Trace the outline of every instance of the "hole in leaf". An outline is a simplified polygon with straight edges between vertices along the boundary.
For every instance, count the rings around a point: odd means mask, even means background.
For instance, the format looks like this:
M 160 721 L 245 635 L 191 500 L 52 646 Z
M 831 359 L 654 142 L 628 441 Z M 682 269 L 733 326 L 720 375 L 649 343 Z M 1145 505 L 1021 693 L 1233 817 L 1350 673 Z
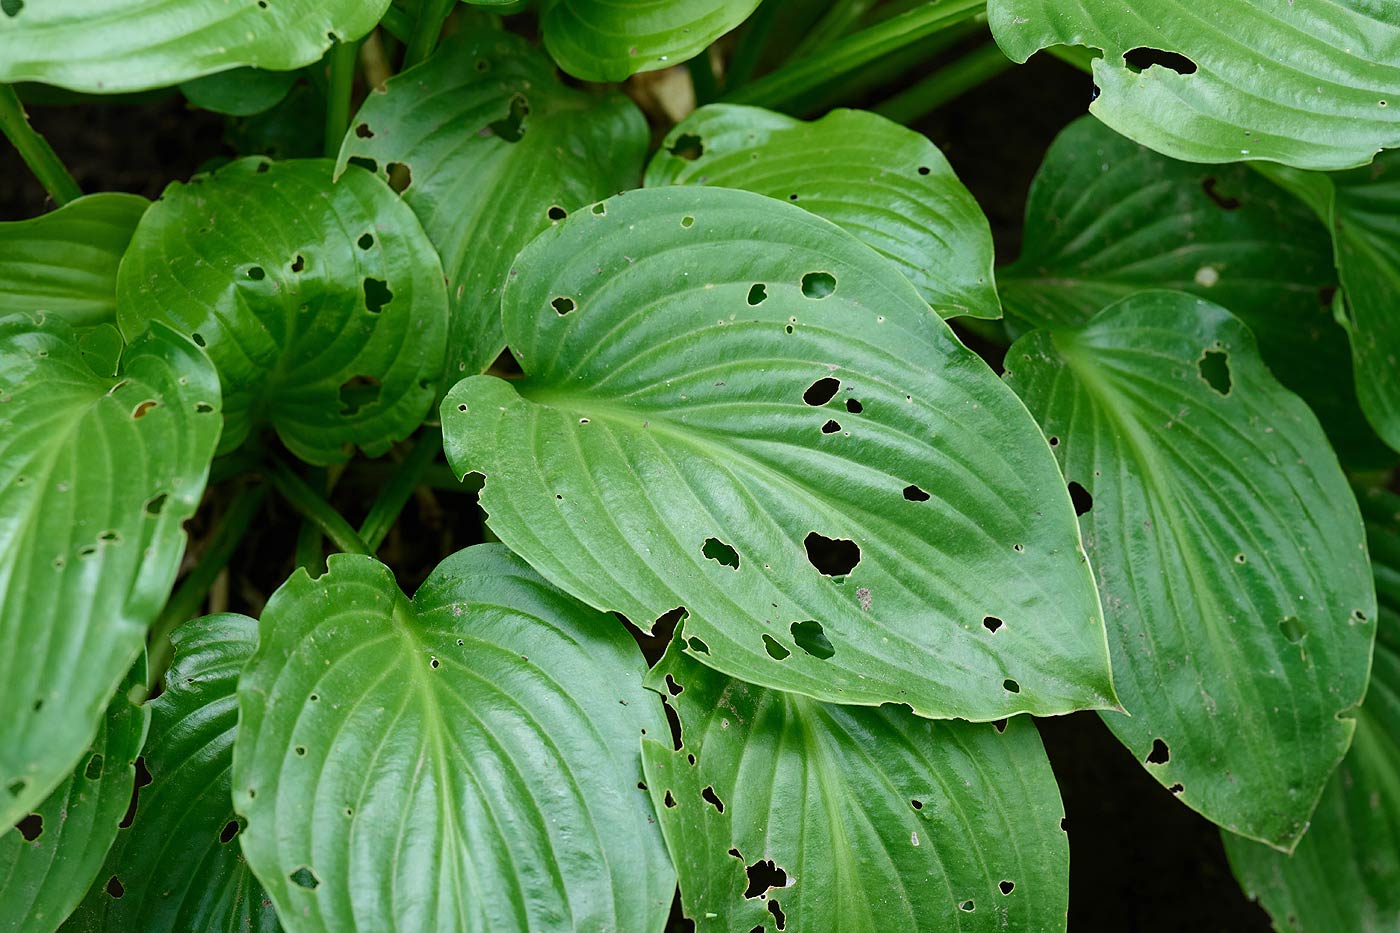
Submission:
M 668 672 L 664 679 L 669 693 L 673 696 L 678 696 L 684 691 L 684 687 L 674 680 L 673 676 Z
M 196 413 L 205 414 L 210 413 L 214 410 L 212 405 L 206 402 L 196 402 L 194 408 Z
M 681 221 L 681 226 L 688 229 L 692 227 L 694 223 L 694 218 L 690 216 L 684 216 Z
M 219 835 L 219 841 L 223 844 L 227 844 L 233 840 L 241 829 L 237 820 L 229 820 L 222 829 Z
M 348 159 L 348 164 L 353 165 L 373 173 L 378 173 L 378 164 L 376 160 L 363 157 L 352 157 Z M 261 163 L 258 168 L 259 173 L 267 171 L 268 163 Z
M 810 272 L 803 276 L 801 283 L 802 292 L 806 298 L 817 300 L 827 298 L 835 292 L 837 282 L 834 276 L 826 272 Z
M 565 296 L 555 297 L 551 304 L 555 311 L 561 316 L 569 314 L 576 309 L 576 304 L 572 299 Z
M 917 485 L 912 484 L 905 487 L 903 491 L 903 496 L 907 501 L 921 502 L 930 500 L 930 495 Z
M 765 633 L 763 639 L 765 649 L 769 656 L 779 661 L 786 660 L 792 653 L 771 636 Z
M 835 651 L 822 626 L 818 621 L 809 620 L 791 623 L 790 632 L 797 646 L 808 654 L 820 660 L 827 660 L 834 656 Z
M 832 420 L 828 420 L 822 425 L 821 432 L 824 434 L 834 434 L 841 431 L 841 427 L 838 421 Z
M 525 130 L 525 120 L 530 111 L 528 101 L 521 95 L 517 94 L 512 97 L 509 103 L 509 111 L 508 115 L 488 125 L 487 131 L 483 135 L 494 135 L 506 142 L 513 143 L 517 142 L 523 137 Z
M 845 406 L 848 412 L 853 413 L 861 413 L 863 410 L 863 406 L 861 402 L 853 398 L 848 398 L 845 402 Z
M 115 899 L 121 899 L 124 895 L 124 888 L 116 875 L 112 875 L 108 880 L 105 886 L 105 890 L 108 895 Z
M 744 893 L 746 899 L 757 898 L 772 889 L 780 889 L 787 886 L 787 876 L 785 870 L 777 865 L 772 859 L 758 861 L 745 867 L 748 880 L 748 885 Z
M 861 558 L 860 549 L 854 541 L 847 539 L 832 539 L 813 531 L 806 536 L 804 543 L 808 559 L 812 566 L 825 576 L 838 577 L 850 574 L 858 564 Z
M 1000 734 L 1004 734 L 1005 731 L 1008 725 L 1008 720 L 1004 717 L 1003 719 L 995 720 L 992 724 L 995 730 Z
M 1069 481 L 1068 490 L 1076 515 L 1081 517 L 1093 508 L 1093 497 L 1082 485 L 1075 481 Z
M 707 644 L 698 637 L 692 636 L 687 639 L 687 643 L 691 651 L 700 654 L 709 655 L 710 651 Z
M 982 624 L 989 632 L 994 633 L 998 631 L 1005 623 L 999 618 L 988 615 L 983 618 Z
M 206 347 L 207 343 L 204 337 L 199 332 L 194 332 L 191 336 L 196 345 L 202 347 Z
M 702 798 L 720 813 L 724 813 L 725 805 L 717 795 L 712 786 L 706 786 L 701 793 Z
M 677 805 L 671 791 L 668 789 L 664 795 L 663 803 L 666 808 L 675 808 Z
M 971 912 L 975 911 L 975 901 L 969 899 L 958 904 L 959 909 L 965 912 Z
M 708 559 L 735 570 L 739 570 L 740 562 L 740 557 L 737 551 L 730 545 L 714 537 L 705 539 L 702 549 L 702 554 Z
M 668 153 L 686 161 L 696 161 L 704 152 L 704 147 L 701 138 L 689 133 L 678 136 L 671 146 L 667 148 Z
M 1223 396 L 1228 396 L 1231 390 L 1232 382 L 1228 362 L 1228 354 L 1218 350 L 1207 350 L 1198 362 L 1198 370 L 1201 378 L 1208 383 L 1213 390 Z
M 1241 201 L 1237 198 L 1228 195 L 1218 189 L 1218 179 L 1213 176 L 1208 176 L 1201 181 L 1204 192 L 1220 209 L 1231 211 L 1238 209 L 1241 205 Z
M 393 300 L 393 294 L 385 281 L 377 278 L 368 277 L 364 279 L 363 285 L 366 307 L 370 313 L 380 313 L 385 306 Z
M 27 781 L 23 779 L 12 781 L 8 786 L 8 790 L 11 795 L 16 797 L 19 796 L 28 785 Z
M 757 283 L 751 286 L 747 296 L 747 304 L 750 306 L 757 306 L 767 299 L 766 286 L 762 283 Z
M 553 221 L 563 221 L 567 216 L 567 211 L 558 205 L 554 205 L 549 208 L 547 212 L 547 217 Z
M 125 829 L 131 826 L 137 811 L 141 789 L 149 785 L 152 781 L 152 777 L 147 767 L 144 756 L 138 756 L 135 763 L 135 769 L 136 773 L 128 808 L 123 818 L 119 824 L 119 828 Z
M 131 417 L 134 419 L 139 419 L 145 416 L 151 410 L 157 407 L 159 403 L 155 400 L 145 400 L 137 405 L 133 410 Z
M 100 779 L 104 771 L 105 758 L 101 753 L 94 753 L 89 759 L 84 770 L 84 775 L 86 779 L 94 781 Z
M 266 275 L 265 270 L 260 266 L 250 266 L 246 273 L 248 278 L 254 281 L 261 281 L 265 279 Z
M 145 507 L 145 512 L 149 515 L 154 516 L 160 514 L 168 498 L 167 494 L 161 493 L 146 502 Z
M 1049 445 L 1053 448 L 1059 446 L 1060 440 L 1058 436 L 1052 436 L 1048 438 Z
M 355 136 L 362 139 L 370 139 L 374 137 L 374 133 L 367 124 L 362 122 L 355 127 Z
M 377 378 L 367 375 L 357 375 L 343 383 L 339 388 L 340 415 L 350 417 L 357 415 L 365 408 L 375 404 L 380 400 L 381 384 Z
M 803 401 L 810 406 L 818 407 L 826 404 L 832 400 L 840 389 L 840 381 L 833 377 L 823 377 L 810 385 L 803 393 Z
M 295 257 L 293 262 L 290 267 L 290 271 L 294 273 L 301 273 L 305 268 L 305 261 L 302 255 L 298 254 Z
M 409 164 L 398 162 L 389 162 L 386 166 L 389 186 L 396 194 L 401 194 L 410 188 L 412 184 L 412 172 Z
M 1154 738 L 1152 747 L 1145 760 L 1149 764 L 1164 764 L 1168 762 L 1170 758 L 1170 753 L 1168 745 L 1161 738 Z
M 931 173 L 931 169 L 927 166 L 920 166 L 918 169 L 918 174 L 922 176 L 926 176 Z
M 25 842 L 33 842 L 43 833 L 43 819 L 41 814 L 31 813 L 18 821 L 15 826 Z
M 1017 681 L 1007 678 L 1003 683 L 1003 687 L 1008 693 L 1019 694 L 1020 690 L 1020 687 Z
M 924 805 L 922 801 L 918 799 L 911 799 L 910 803 L 912 808 L 917 811 L 922 810 Z
M 1298 618 L 1289 616 L 1283 619 L 1278 623 L 1281 632 L 1288 641 L 1295 644 L 1301 642 L 1307 633 L 1302 623 Z
M 362 250 L 370 250 L 374 245 L 375 239 L 372 233 L 366 232 L 357 239 L 357 246 Z
M 1008 880 L 1004 880 L 999 883 L 999 889 L 1003 895 L 1009 895 L 1014 890 L 1015 886 L 1014 882 Z
M 7 16 L 12 18 L 18 16 L 24 6 L 24 0 L 0 0 L 0 12 L 2 12 Z
M 1146 47 L 1138 47 L 1123 53 L 1123 59 L 1128 69 L 1135 73 L 1140 73 L 1150 68 L 1159 66 L 1182 75 L 1193 74 L 1198 70 L 1197 66 L 1191 59 L 1177 52 Z
M 777 930 L 781 931 L 785 930 L 785 915 L 776 899 L 770 899 L 767 904 L 768 910 L 774 917 Z
M 320 884 L 319 880 L 313 871 L 308 866 L 302 866 L 289 875 L 289 879 L 295 884 L 306 889 L 315 889 Z
M 1184 792 L 1184 785 L 1180 783 L 1175 783 L 1168 788 L 1169 792 L 1175 795 L 1179 795 Z

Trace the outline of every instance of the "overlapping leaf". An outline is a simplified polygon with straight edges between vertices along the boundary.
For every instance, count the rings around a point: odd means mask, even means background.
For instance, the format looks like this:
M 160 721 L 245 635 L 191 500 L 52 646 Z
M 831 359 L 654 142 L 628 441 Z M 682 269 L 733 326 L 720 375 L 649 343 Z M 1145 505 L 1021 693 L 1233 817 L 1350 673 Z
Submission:
M 328 573 L 315 581 L 300 570 L 273 596 L 262 617 L 259 648 L 239 684 L 240 722 L 233 763 L 234 803 L 248 823 L 240 835 L 244 851 L 288 930 L 499 929 L 661 930 L 669 909 L 676 880 L 641 781 L 640 739 L 668 730 L 658 698 L 642 686 L 643 658 L 624 628 L 566 597 L 499 545 L 481 545 L 447 558 L 409 601 L 388 568 L 366 557 L 332 556 Z
M 515 35 L 492 30 L 458 33 L 427 62 L 389 81 L 385 93 L 368 97 L 343 145 L 338 165 L 369 160 L 381 174 L 404 173 L 410 182 L 403 194 L 441 254 L 452 310 L 445 372 L 450 381 L 486 370 L 505 346 L 500 323 L 500 292 L 515 256 L 528 241 L 570 211 L 637 184 L 648 140 L 647 124 L 636 106 L 620 95 L 597 96 L 561 86 L 550 61 Z
M 648 679 L 652 687 L 667 694 L 682 723 L 682 749 L 648 740 L 643 744 L 647 785 L 677 866 L 685 914 L 704 930 L 1064 930 L 1067 908 L 1068 850 L 1058 789 L 1035 728 L 1024 716 L 996 726 L 924 720 L 895 705 L 871 708 L 830 705 L 729 679 L 697 663 L 680 637 Z
M 216 73 L 181 83 L 181 91 L 192 104 L 201 108 L 231 115 L 246 116 L 265 112 L 282 101 L 298 79 L 299 73 L 292 71 L 273 71 L 244 67 Z
M 1352 747 L 1328 784 L 1305 836 L 1290 857 L 1227 833 L 1223 839 L 1232 867 L 1249 896 L 1260 901 L 1273 917 L 1276 929 L 1313 933 L 1347 930 L 1362 933 L 1380 933 L 1400 926 L 1400 530 L 1400 497 L 1377 491 L 1361 499 L 1368 512 L 1368 536 L 1381 605 L 1371 680 L 1365 702 L 1356 713 L 1356 731 Z
M 234 4 L 226 0 L 104 0 L 96 5 L 88 0 L 7 0 L 0 9 L 0 82 L 36 81 L 84 92 L 111 93 L 157 88 L 243 65 L 275 70 L 289 70 L 316 62 L 334 41 L 358 39 L 375 26 L 390 0 L 248 0 Z
M 1085 0 L 1069 5 L 1051 0 L 990 0 L 988 11 L 992 31 L 1000 47 L 1014 60 L 1022 63 L 1038 50 L 1055 45 L 1087 45 L 1105 53 L 1093 66 L 1094 82 L 1101 92 L 1090 109 L 1112 128 L 1166 155 L 1198 162 L 1275 161 L 1304 168 L 1337 169 L 1365 164 L 1382 148 L 1400 145 L 1400 5 L 1374 0 L 1295 0 L 1265 3 L 1248 0 L 1214 0 L 1206 6 L 1171 0 Z
M 620 81 L 635 73 L 666 68 L 684 62 L 707 48 L 715 40 L 744 21 L 761 0 L 542 0 L 541 27 L 547 49 L 563 69 L 578 78 L 593 81 Z
M 219 394 L 216 374 L 203 354 L 187 339 L 158 324 L 126 347 L 120 378 L 99 376 L 84 362 L 71 327 L 55 316 L 20 314 L 0 319 L 0 602 L 0 744 L 0 825 L 9 826 L 35 808 L 74 767 L 91 742 L 113 693 L 142 650 L 146 629 L 167 598 L 186 542 L 181 524 L 193 514 L 202 494 L 219 431 Z
M 207 348 L 223 384 L 225 427 L 221 450 L 236 448 L 257 425 L 270 424 L 293 453 L 315 464 L 344 461 L 352 444 L 375 456 L 415 430 L 431 406 L 441 369 L 447 309 L 441 269 L 436 254 L 414 215 L 386 186 L 361 169 L 349 170 L 333 185 L 329 160 L 273 163 L 251 157 L 168 189 L 142 220 L 121 267 L 118 282 L 120 328 L 129 335 L 140 332 L 152 319 L 170 323 Z
M 105 193 L 82 197 L 54 211 L 29 220 L 0 224 L 0 307 L 7 311 L 44 311 L 63 318 L 73 325 L 90 325 L 115 321 L 117 267 L 149 202 L 133 194 Z
M 76 769 L 30 814 L 0 838 L 0 930 L 55 931 L 82 898 L 97 876 L 129 804 L 136 775 L 135 764 L 148 729 L 149 711 L 131 702 L 127 691 L 144 684 L 146 665 L 140 660 L 110 702 L 92 743 L 80 758 Z
M 1128 714 L 1104 713 L 1110 728 L 1155 777 L 1191 806 L 1229 830 L 1288 850 L 1296 843 L 1329 775 L 1349 745 L 1354 723 L 1340 716 L 1356 706 L 1364 693 L 1375 620 L 1375 598 L 1357 505 L 1314 415 L 1263 368 L 1248 328 L 1221 308 L 1181 292 L 1143 292 L 1101 312 L 1081 330 L 1035 331 L 1016 342 L 1007 354 L 1007 378 L 1051 437 L 1068 481 L 1079 486 L 1076 497 L 1109 626 L 1115 684 Z
M 902 702 L 929 716 L 991 719 L 1025 710 L 1043 713 L 1113 705 L 1102 622 L 1065 487 L 1043 438 L 1014 396 L 958 341 L 898 270 L 848 233 L 809 212 L 752 193 L 725 189 L 673 187 L 632 192 L 578 213 L 530 244 L 503 298 L 506 336 L 527 377 L 510 382 L 486 376 L 463 380 L 442 404 L 446 451 L 455 469 L 487 476 L 482 501 L 495 534 L 549 578 L 591 605 L 619 611 L 642 626 L 681 605 L 690 611 L 687 632 L 708 646 L 705 663 L 751 682 L 838 702 Z
M 151 729 L 143 757 L 151 782 L 142 788 L 132 824 L 118 834 L 101 876 L 68 926 L 77 931 L 239 931 L 271 931 L 279 928 L 270 902 L 247 866 L 236 837 L 240 828 L 233 811 L 231 773 L 233 741 L 238 729 L 236 690 L 240 669 L 253 654 L 257 643 L 257 622 L 245 616 L 221 614 L 185 623 L 172 633 L 175 658 L 164 680 L 167 687 L 151 704 Z
M 988 222 L 939 149 L 924 136 L 874 114 L 855 110 L 835 110 L 818 121 L 806 122 L 756 107 L 714 104 L 700 109 L 672 130 L 647 169 L 646 185 L 701 184 L 743 189 L 790 201 L 845 228 L 896 265 L 941 315 L 998 318 L 1001 314 L 993 276 L 993 244 Z

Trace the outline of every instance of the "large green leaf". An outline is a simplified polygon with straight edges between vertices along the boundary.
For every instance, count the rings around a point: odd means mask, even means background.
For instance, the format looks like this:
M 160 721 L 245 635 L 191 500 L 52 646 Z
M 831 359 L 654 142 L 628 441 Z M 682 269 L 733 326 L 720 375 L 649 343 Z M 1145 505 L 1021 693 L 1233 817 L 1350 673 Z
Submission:
M 1224 834 L 1225 849 L 1236 875 L 1251 898 L 1262 901 L 1280 931 L 1382 933 L 1400 928 L 1400 497 L 1377 490 L 1361 500 L 1368 511 L 1368 536 L 1381 604 L 1371 682 L 1364 704 L 1356 713 L 1356 731 L 1352 747 L 1329 782 L 1307 832 L 1290 857 L 1230 834 Z
M 1331 301 L 1337 281 L 1326 231 L 1307 208 L 1243 165 L 1207 166 L 1170 160 L 1119 135 L 1091 117 L 1083 117 L 1062 132 L 1051 147 L 1033 183 L 1026 208 L 1023 252 L 1017 262 L 999 271 L 1000 289 L 1013 330 L 1082 324 L 1108 304 L 1142 290 L 1159 287 L 1186 290 L 1228 308 L 1253 329 L 1266 363 L 1285 385 L 1308 400 L 1346 461 L 1382 466 L 1394 460 L 1361 417 L 1351 382 L 1346 336 L 1332 318 Z
M 315 63 L 335 40 L 358 39 L 375 26 L 391 0 L 247 0 L 236 4 L 223 0 L 7 0 L 0 7 L 0 82 L 36 81 L 84 92 L 117 93 L 160 87 L 243 65 L 282 71 Z
M 184 184 L 174 183 L 143 218 L 122 263 L 118 279 L 119 325 L 130 336 L 154 320 L 167 321 L 207 348 L 223 381 L 225 426 L 221 453 L 240 445 L 254 427 L 269 422 L 290 450 L 311 463 L 327 464 L 345 460 L 354 444 L 373 457 L 413 432 L 431 406 L 441 369 L 447 314 L 445 289 L 437 255 L 411 211 L 384 185 L 361 169 L 350 169 L 332 184 L 332 162 L 320 160 L 274 163 L 250 157 Z
M 26 221 L 0 223 L 0 306 L 6 313 L 19 310 L 51 312 L 75 325 L 91 325 L 115 320 L 117 266 L 149 201 L 131 194 L 103 193 L 80 198 L 54 211 Z
M 741 23 L 759 4 L 760 0 L 542 0 L 541 26 L 546 47 L 563 69 L 578 78 L 593 81 L 620 81 L 635 73 L 667 68 L 694 57 L 718 38 Z
M 992 235 L 985 216 L 937 147 L 924 136 L 877 115 L 857 110 L 835 110 L 818 121 L 806 122 L 756 107 L 714 104 L 700 109 L 672 130 L 648 167 L 646 185 L 701 184 L 743 189 L 794 202 L 848 230 L 896 265 L 942 316 L 1001 317 L 994 281 Z
M 1400 5 L 1384 0 L 1212 0 L 1207 6 L 1173 0 L 1079 0 L 1071 5 L 1054 0 L 989 0 L 989 20 L 997 43 L 1013 61 L 1024 62 L 1037 50 L 1056 45 L 1083 45 L 1103 50 L 1104 56 L 1093 63 L 1094 82 L 1100 92 L 1090 109 L 1115 130 L 1169 156 L 1200 162 L 1264 160 L 1317 169 L 1336 169 L 1365 164 L 1382 148 L 1400 146 Z
M 265 112 L 280 103 L 287 95 L 299 77 L 299 71 L 268 71 L 263 69 L 243 67 L 217 73 L 181 83 L 181 91 L 194 106 L 230 115 L 247 116 Z
M 53 931 L 68 917 L 95 880 L 129 805 L 136 776 L 135 762 L 143 747 L 150 711 L 130 701 L 129 690 L 144 685 L 146 664 L 139 659 L 110 703 L 90 746 L 82 754 L 75 769 L 34 812 L 0 838 L 0 930 Z
M 622 95 L 597 96 L 562 86 L 550 61 L 514 35 L 493 30 L 458 33 L 422 65 L 388 81 L 385 93 L 368 97 L 339 153 L 339 171 L 351 160 L 370 160 L 385 178 L 396 165 L 412 179 L 404 194 L 442 256 L 452 310 L 446 365 L 448 381 L 484 371 L 505 347 L 500 320 L 500 292 L 516 254 L 529 240 L 574 209 L 638 184 L 649 135 L 642 113 Z
M 666 657 L 648 678 L 652 688 L 667 692 L 681 723 L 683 748 L 648 740 L 643 745 L 646 781 L 677 867 L 685 913 L 702 930 L 890 931 L 895 930 L 1065 930 L 1069 855 L 1058 788 L 1034 725 L 1024 716 L 996 726 L 922 720 L 898 705 L 873 708 L 830 705 L 732 680 L 698 664 L 679 633 Z
M 146 630 L 169 594 L 186 541 L 181 524 L 193 514 L 202 494 L 220 428 L 217 376 L 204 355 L 188 340 L 158 325 L 126 347 L 120 378 L 99 376 L 84 363 L 71 327 L 56 316 L 21 314 L 0 319 L 0 616 L 0 746 L 0 825 L 10 826 L 36 806 L 70 772 L 91 742 L 114 691 L 142 650 Z
M 1154 777 L 1207 817 L 1234 832 L 1287 849 L 1297 841 L 1326 781 L 1349 744 L 1354 723 L 1340 715 L 1357 706 L 1364 692 L 1374 627 L 1375 598 L 1358 507 L 1314 415 L 1262 366 L 1250 330 L 1223 309 L 1182 292 L 1143 292 L 1107 308 L 1080 330 L 1034 331 L 1008 350 L 1006 381 L 1021 394 L 1051 439 L 1076 496 L 1109 627 L 1115 683 L 1128 714 L 1104 713 L 1108 725 Z
M 659 700 L 642 686 L 643 658 L 623 626 L 568 599 L 499 545 L 480 545 L 447 558 L 409 601 L 386 566 L 366 557 L 332 555 L 328 574 L 314 580 L 300 570 L 270 599 L 261 620 L 261 642 L 239 685 L 240 722 L 233 762 L 234 804 L 248 822 L 240 836 L 245 854 L 290 930 L 661 930 L 676 880 L 641 781 L 640 739 L 668 731 Z
M 119 833 L 103 873 L 68 926 L 78 931 L 226 931 L 272 931 L 279 927 L 270 903 L 246 864 L 237 841 L 239 828 L 233 809 L 231 776 L 232 746 L 239 725 L 236 691 L 240 670 L 252 656 L 257 644 L 257 621 L 244 616 L 223 613 L 187 622 L 171 633 L 176 655 L 164 681 L 168 686 L 151 704 L 151 732 L 143 754 L 151 782 L 141 790 L 132 825 Z
M 1062 479 L 1043 438 L 1019 402 L 951 332 L 898 270 L 844 230 L 797 207 L 744 191 L 671 186 L 631 192 L 575 214 L 522 252 L 502 305 L 507 338 L 527 376 L 510 382 L 485 375 L 462 381 L 442 404 L 446 451 L 455 470 L 487 476 L 482 502 L 494 532 L 547 577 L 591 605 L 619 611 L 643 627 L 679 606 L 689 609 L 687 632 L 708 646 L 707 664 L 750 682 L 842 703 L 904 702 L 926 716 L 980 719 L 1114 705 L 1099 607 Z

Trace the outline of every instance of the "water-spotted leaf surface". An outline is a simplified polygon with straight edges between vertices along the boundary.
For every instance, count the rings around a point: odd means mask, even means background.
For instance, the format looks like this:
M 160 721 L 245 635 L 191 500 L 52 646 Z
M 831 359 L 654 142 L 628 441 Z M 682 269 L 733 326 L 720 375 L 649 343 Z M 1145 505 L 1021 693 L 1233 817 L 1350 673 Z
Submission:
M 667 68 L 682 63 L 703 51 L 715 40 L 744 21 L 761 0 L 561 0 L 543 0 L 541 22 L 546 47 L 560 67 L 576 77 L 592 81 L 621 81 L 631 74 Z
M 242 615 L 221 614 L 186 622 L 173 632 L 174 660 L 164 680 L 167 688 L 150 704 L 151 730 L 142 756 L 151 781 L 141 788 L 132 824 L 119 832 L 101 874 L 68 926 L 74 931 L 229 931 L 273 931 L 279 927 L 269 900 L 247 866 L 237 839 L 240 828 L 233 809 L 231 777 L 232 748 L 238 727 L 236 689 L 240 671 L 257 645 L 257 621 Z
M 1331 303 L 1337 284 L 1328 234 L 1307 207 L 1243 165 L 1209 166 L 1171 160 L 1123 137 L 1091 117 L 1083 117 L 1062 132 L 1051 147 L 1033 183 L 1026 210 L 1021 258 L 999 271 L 999 286 L 1011 328 L 1021 332 L 1036 327 L 1078 326 L 1111 303 L 1144 289 L 1167 288 L 1189 291 L 1225 307 L 1248 324 L 1258 340 L 1263 358 L 1278 379 L 1309 402 L 1345 461 L 1379 467 L 1393 460 L 1362 418 L 1352 386 L 1346 335 L 1333 319 Z
M 186 541 L 182 523 L 193 514 L 202 494 L 219 432 L 219 390 L 213 366 L 191 341 L 158 324 L 126 347 L 119 377 L 99 376 L 85 363 L 70 325 L 53 315 L 17 314 L 0 320 L 0 521 L 0 710 L 0 825 L 9 826 L 34 809 L 73 768 L 92 740 L 114 691 L 141 651 L 147 628 L 169 594 Z
M 262 616 L 259 647 L 239 683 L 240 722 L 233 762 L 234 805 L 248 823 L 240 834 L 244 852 L 288 930 L 576 929 L 658 931 L 664 926 L 676 880 L 646 794 L 641 788 L 640 739 L 668 733 L 659 698 L 642 685 L 645 661 L 624 627 L 556 590 L 500 545 L 480 545 L 445 559 L 410 600 L 401 593 L 389 568 L 367 557 L 331 556 L 328 574 L 314 580 L 300 570 L 271 598 Z
M 516 36 L 493 29 L 458 33 L 424 64 L 390 80 L 384 94 L 371 95 L 354 121 L 340 152 L 340 170 L 352 161 L 409 183 L 403 194 L 442 256 L 452 311 L 445 373 L 449 386 L 459 378 L 484 371 L 505 347 L 500 320 L 500 294 L 515 255 L 536 235 L 573 210 L 638 184 L 649 137 L 645 119 L 632 101 L 618 94 L 599 96 L 562 86 L 549 59 Z
M 92 325 L 115 320 L 117 270 L 122 256 L 149 202 L 144 198 L 130 194 L 104 193 L 82 197 L 52 212 L 24 221 L 0 223 L 0 308 L 6 313 L 18 311 L 44 311 L 63 318 L 73 325 Z
M 810 123 L 760 108 L 734 105 L 713 105 L 701 108 L 671 131 L 647 168 L 646 185 L 701 184 L 743 189 L 790 201 L 845 228 L 896 265 L 941 315 L 998 318 L 1001 313 L 993 277 L 993 242 L 987 219 L 937 147 L 922 135 L 870 112 L 841 109 Z
M 54 931 L 74 909 L 95 879 L 129 805 L 136 776 L 135 762 L 142 749 L 150 712 L 130 701 L 128 690 L 144 683 L 146 665 L 140 659 L 112 698 L 91 745 L 83 752 L 74 771 L 52 791 L 46 800 L 0 838 L 0 930 Z
M 1380 608 L 1371 680 L 1365 702 L 1356 714 L 1356 732 L 1350 751 L 1330 780 L 1308 830 L 1291 857 L 1228 833 L 1224 834 L 1225 848 L 1233 869 L 1247 893 L 1267 909 L 1279 930 L 1319 933 L 1344 930 L 1374 933 L 1400 928 L 1400 497 L 1377 490 L 1362 496 Z
M 456 471 L 486 475 L 482 501 L 494 533 L 547 577 L 592 606 L 619 611 L 643 627 L 679 606 L 690 611 L 686 631 L 709 647 L 704 661 L 734 677 L 839 703 L 905 702 L 926 716 L 980 719 L 1114 705 L 1100 611 L 1064 484 L 1045 441 L 1020 403 L 952 333 L 898 270 L 853 236 L 812 213 L 747 191 L 669 186 L 627 193 L 577 213 L 533 242 L 522 254 L 502 304 L 507 340 L 527 376 L 510 381 L 484 376 L 461 381 L 442 404 L 446 452 Z
M 431 407 L 441 369 L 447 316 L 446 295 L 437 255 L 412 212 L 381 182 L 358 168 L 347 170 L 334 184 L 328 159 L 275 163 L 252 157 L 171 187 L 142 219 L 118 274 L 119 324 L 128 336 L 141 331 L 151 319 L 168 322 L 204 346 L 217 366 L 223 384 L 225 429 L 220 451 L 235 449 L 257 425 L 270 424 L 290 450 L 311 463 L 343 462 L 354 445 L 374 457 L 413 431 Z
M 1080 330 L 1037 330 L 1015 342 L 1007 355 L 1007 378 L 1049 434 L 1076 499 L 1109 626 L 1115 684 L 1128 715 L 1104 713 L 1108 725 L 1153 776 L 1193 808 L 1233 832 L 1287 849 L 1300 837 L 1325 782 L 1348 746 L 1354 723 L 1340 716 L 1362 699 L 1375 623 L 1375 598 L 1358 507 L 1314 415 L 1261 365 L 1250 330 L 1223 309 L 1182 292 L 1145 292 L 1109 307 Z
M 248 116 L 269 110 L 284 99 L 300 74 L 295 71 L 271 71 L 258 68 L 242 67 L 209 75 L 181 83 L 180 90 L 192 104 L 203 109 L 236 116 Z
M 730 679 L 698 663 L 680 634 L 647 682 L 666 697 L 679 714 L 683 748 L 648 740 L 643 745 L 646 782 L 677 867 L 685 915 L 705 930 L 1004 930 L 1065 930 L 1069 856 L 1058 789 L 1035 727 L 1026 716 L 993 725 L 928 721 L 894 704 L 878 708 L 831 705 Z
M 1374 0 L 1296 0 L 1262 3 L 1251 0 L 1212 0 L 1208 8 L 1172 0 L 1084 0 L 1069 6 L 1056 0 L 990 0 L 988 12 L 994 38 L 1009 57 L 1022 63 L 1038 50 L 1056 45 L 1080 45 L 1104 51 L 1093 64 L 1094 83 L 1100 92 L 1089 109 L 1112 128 L 1166 155 L 1198 162 L 1269 161 L 1313 169 L 1340 169 L 1365 164 L 1382 148 L 1400 146 L 1400 5 Z
M 0 8 L 0 82 L 36 81 L 84 92 L 113 93 L 151 89 L 244 65 L 279 71 L 294 69 L 316 62 L 334 41 L 358 39 L 375 26 L 390 0 L 249 0 L 235 4 L 227 0 L 115 0 L 7 0 Z

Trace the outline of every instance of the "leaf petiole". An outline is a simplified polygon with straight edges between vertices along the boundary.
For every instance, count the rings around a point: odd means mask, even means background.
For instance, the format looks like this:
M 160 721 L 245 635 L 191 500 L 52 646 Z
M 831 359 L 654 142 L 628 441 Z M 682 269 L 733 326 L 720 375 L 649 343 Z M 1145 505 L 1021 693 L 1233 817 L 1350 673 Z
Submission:
M 59 207 L 82 196 L 81 190 L 46 139 L 31 126 L 22 104 L 11 86 L 0 84 L 0 130 L 15 147 L 24 161 Z

